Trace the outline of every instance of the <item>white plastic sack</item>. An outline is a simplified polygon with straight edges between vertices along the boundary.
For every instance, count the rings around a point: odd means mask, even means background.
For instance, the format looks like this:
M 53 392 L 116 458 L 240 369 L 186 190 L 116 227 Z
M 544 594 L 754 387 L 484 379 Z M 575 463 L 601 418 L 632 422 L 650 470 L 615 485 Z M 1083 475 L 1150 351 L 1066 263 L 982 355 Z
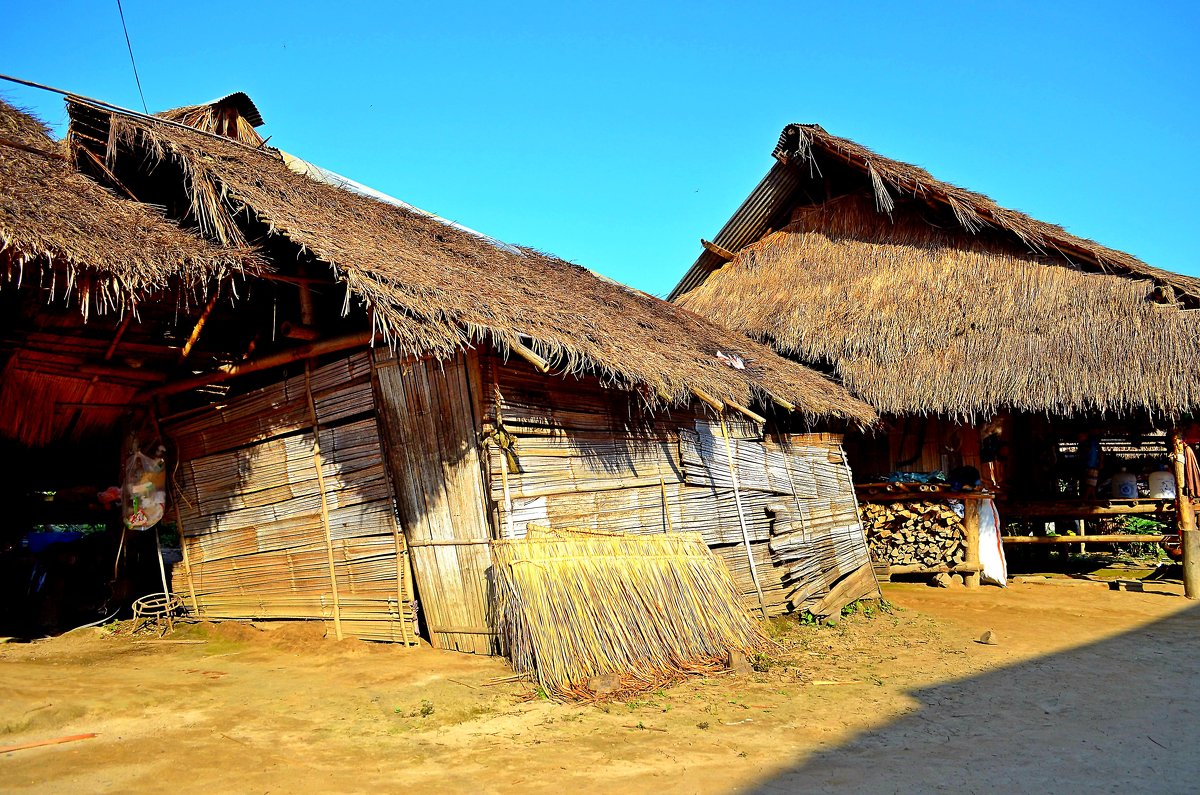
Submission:
M 1007 568 L 1000 536 L 1000 516 L 993 500 L 988 499 L 980 502 L 979 511 L 979 546 L 980 562 L 983 568 L 981 575 L 981 581 L 1005 587 L 1007 583 Z

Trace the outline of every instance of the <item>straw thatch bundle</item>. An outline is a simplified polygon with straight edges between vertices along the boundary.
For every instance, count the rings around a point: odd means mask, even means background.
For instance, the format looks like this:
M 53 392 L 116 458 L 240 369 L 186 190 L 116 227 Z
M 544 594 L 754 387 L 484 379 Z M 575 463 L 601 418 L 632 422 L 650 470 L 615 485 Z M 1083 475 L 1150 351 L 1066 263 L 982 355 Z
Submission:
M 795 211 L 792 224 L 743 249 L 735 259 L 679 300 L 687 307 L 713 317 L 803 361 L 829 363 L 852 391 L 884 413 L 990 414 L 1003 407 L 1060 413 L 1094 410 L 1122 413 L 1141 410 L 1170 415 L 1200 404 L 1200 336 L 1192 313 L 1151 301 L 1156 286 L 1148 280 L 1090 273 L 1020 253 L 1017 247 L 971 239 L 931 225 L 914 204 L 896 205 L 889 216 L 876 212 L 873 197 L 859 193 Z
M 217 135 L 222 135 L 252 146 L 261 146 L 265 141 L 254 129 L 264 123 L 257 107 L 244 92 L 236 92 L 205 104 L 179 107 L 158 113 L 159 117 L 187 125 L 199 130 Z
M 176 279 L 186 284 L 203 282 L 249 265 L 257 267 L 258 259 L 245 250 L 218 248 L 184 231 L 147 205 L 121 198 L 79 173 L 64 158 L 61 146 L 49 137 L 47 129 L 33 118 L 0 100 L 0 265 L 9 281 L 45 283 L 57 297 L 67 296 L 78 303 L 85 315 L 122 308 Z
M 277 152 L 124 115 L 72 100 L 72 135 L 113 163 L 132 154 L 132 162 L 169 163 L 182 173 L 193 217 L 214 240 L 236 243 L 243 239 L 241 228 L 250 218 L 327 264 L 354 300 L 369 310 L 377 329 L 404 353 L 432 354 L 443 359 L 480 341 L 494 344 L 503 350 L 526 345 L 563 372 L 595 372 L 611 386 L 638 389 L 650 404 L 690 402 L 696 389 L 721 401 L 747 405 L 758 400 L 782 399 L 810 417 L 840 417 L 868 423 L 874 414 L 824 376 L 776 357 L 771 351 L 663 301 L 600 278 L 585 269 L 532 250 L 499 245 L 427 215 L 324 184 L 290 170 Z M 739 359 L 746 365 L 740 370 L 725 362 Z
M 492 543 L 498 618 L 502 647 L 516 671 L 532 675 L 548 695 L 558 698 L 590 698 L 589 678 L 612 673 L 622 678 L 618 693 L 647 689 L 694 674 L 720 670 L 733 650 L 749 654 L 769 643 L 743 607 L 728 570 L 713 555 L 699 534 L 679 533 L 650 536 L 631 536 L 560 532 Z

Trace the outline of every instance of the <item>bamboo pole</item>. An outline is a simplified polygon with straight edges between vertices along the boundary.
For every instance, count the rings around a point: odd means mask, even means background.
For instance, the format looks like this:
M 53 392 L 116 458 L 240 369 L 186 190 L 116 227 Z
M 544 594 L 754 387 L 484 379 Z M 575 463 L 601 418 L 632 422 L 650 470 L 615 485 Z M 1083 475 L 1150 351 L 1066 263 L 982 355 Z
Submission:
M 1180 539 L 1183 558 L 1182 563 L 1185 597 L 1192 600 L 1200 599 L 1200 534 L 1197 530 L 1195 512 L 1186 487 L 1186 463 L 1184 442 L 1178 428 L 1173 428 L 1170 433 L 1171 451 L 1176 490 L 1176 523 Z
M 305 364 L 305 388 L 312 422 L 313 444 L 313 457 L 320 496 L 321 516 L 326 544 L 327 558 L 332 591 L 334 625 L 336 638 L 340 641 L 344 638 L 341 626 L 341 613 L 329 516 L 328 501 L 323 469 L 323 462 L 320 450 L 319 427 L 311 385 L 311 365 Z
M 727 460 L 733 488 L 734 500 L 752 581 L 756 591 L 763 619 L 767 617 L 765 599 L 759 579 L 756 564 L 753 557 L 749 536 L 741 500 L 739 483 L 736 471 L 728 427 L 723 414 L 721 414 L 721 426 L 727 454 Z
M 660 490 L 662 502 L 662 507 L 664 519 L 664 530 L 669 533 L 673 531 L 673 524 L 670 516 L 670 512 L 665 481 L 666 480 L 661 474 L 659 478 L 660 484 Z
M 199 618 L 200 612 L 193 579 L 190 560 L 185 537 L 185 530 L 176 499 L 175 512 L 176 527 L 180 540 L 181 553 L 183 557 L 184 571 L 192 603 L 194 614 Z M 173 490 L 177 493 L 177 488 Z
M 155 530 L 157 560 L 161 578 L 165 600 L 165 615 L 169 630 L 173 632 L 173 618 L 171 614 L 171 596 L 167 581 L 163 559 L 159 526 L 156 523 Z

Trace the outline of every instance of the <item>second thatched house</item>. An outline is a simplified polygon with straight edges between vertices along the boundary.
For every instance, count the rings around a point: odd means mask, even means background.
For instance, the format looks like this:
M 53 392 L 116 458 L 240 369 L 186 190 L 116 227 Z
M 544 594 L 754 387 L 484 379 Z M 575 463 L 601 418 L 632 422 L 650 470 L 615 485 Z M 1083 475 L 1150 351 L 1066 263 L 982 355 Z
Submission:
M 784 128 L 771 170 L 682 278 L 671 299 L 835 377 L 885 416 L 884 432 L 857 436 L 848 446 L 853 468 L 862 481 L 938 480 L 930 473 L 945 472 L 950 483 L 921 489 L 956 490 L 975 485 L 1003 499 L 1007 518 L 1088 518 L 1169 513 L 1175 506 L 1149 487 L 1153 471 L 1170 463 L 1166 434 L 1200 408 L 1200 280 L 1166 271 L 1000 205 L 985 196 L 939 181 L 919 167 L 889 159 L 813 124 Z M 891 501 L 903 487 L 876 485 L 862 490 Z M 1135 491 L 1112 500 L 1112 490 L 1132 481 L 1126 474 L 1141 480 Z
M 243 93 L 151 118 L 73 96 L 63 169 L 104 193 L 165 214 L 194 249 L 225 254 L 192 279 L 182 266 L 152 274 L 133 257 L 118 269 L 94 266 L 107 258 L 29 260 L 21 288 L 4 294 L 21 308 L 5 334 L 18 361 L 48 327 L 66 355 L 53 372 L 67 381 L 36 393 L 15 383 L 9 400 L 28 416 L 62 409 L 91 418 L 90 438 L 123 436 L 127 450 L 168 442 L 169 515 L 178 523 L 184 557 L 173 586 L 193 613 L 206 618 L 320 618 L 340 635 L 413 643 L 420 632 L 440 647 L 487 653 L 496 647 L 489 591 L 490 541 L 522 536 L 531 524 L 606 531 L 699 532 L 730 566 L 749 606 L 767 614 L 875 591 L 847 465 L 833 430 L 873 422 L 874 412 L 830 379 L 684 310 L 537 251 L 497 242 L 264 145 L 254 128 L 262 119 Z M 27 447 L 74 442 L 52 422 L 48 437 L 22 440 Z M 100 464 L 79 475 L 99 490 L 110 476 Z M 41 207 L 26 201 L 13 209 L 36 225 Z M 63 278 L 88 286 L 64 292 Z

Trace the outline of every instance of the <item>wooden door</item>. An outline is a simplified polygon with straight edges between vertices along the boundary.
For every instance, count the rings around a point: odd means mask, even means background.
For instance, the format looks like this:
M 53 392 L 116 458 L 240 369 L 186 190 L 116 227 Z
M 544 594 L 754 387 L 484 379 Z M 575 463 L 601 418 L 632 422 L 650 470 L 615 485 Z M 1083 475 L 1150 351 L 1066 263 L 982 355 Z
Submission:
M 434 647 L 485 654 L 494 652 L 495 636 L 489 616 L 490 533 L 486 515 L 486 495 L 481 466 L 475 400 L 480 381 L 477 355 L 464 355 L 450 361 L 401 360 L 384 350 L 376 352 L 376 389 L 378 409 L 399 515 L 410 549 L 420 603 Z

